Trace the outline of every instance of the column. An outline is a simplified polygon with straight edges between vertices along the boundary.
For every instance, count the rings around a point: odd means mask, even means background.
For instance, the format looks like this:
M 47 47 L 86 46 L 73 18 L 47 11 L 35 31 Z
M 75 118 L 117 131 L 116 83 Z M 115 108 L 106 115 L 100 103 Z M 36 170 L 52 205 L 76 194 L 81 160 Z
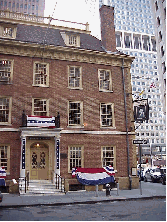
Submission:
M 60 139 L 59 139 L 55 137 L 55 173 L 59 175 L 60 175 Z
M 20 177 L 25 177 L 25 157 L 26 143 L 26 137 L 21 137 L 21 154 L 20 169 Z

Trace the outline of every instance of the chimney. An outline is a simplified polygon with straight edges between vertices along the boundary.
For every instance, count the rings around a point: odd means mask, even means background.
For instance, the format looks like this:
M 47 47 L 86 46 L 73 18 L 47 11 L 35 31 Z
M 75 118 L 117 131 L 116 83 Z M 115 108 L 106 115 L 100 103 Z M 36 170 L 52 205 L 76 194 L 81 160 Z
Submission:
M 102 44 L 106 51 L 116 52 L 116 39 L 115 35 L 114 18 L 114 7 L 103 5 L 102 5 L 100 9 L 101 25 L 101 36 Z

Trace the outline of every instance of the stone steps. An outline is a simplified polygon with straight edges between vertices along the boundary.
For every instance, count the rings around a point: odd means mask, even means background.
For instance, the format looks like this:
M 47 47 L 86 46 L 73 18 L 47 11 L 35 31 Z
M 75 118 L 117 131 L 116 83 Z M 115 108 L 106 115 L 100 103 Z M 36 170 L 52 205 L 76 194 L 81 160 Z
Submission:
M 31 180 L 33 181 L 29 181 L 28 191 L 27 189 L 25 194 L 25 186 L 24 182 L 22 185 L 22 189 L 20 189 L 20 194 L 22 195 L 26 195 L 41 194 L 45 194 L 52 195 L 57 194 L 55 195 L 59 194 L 61 194 L 59 195 L 64 194 L 60 189 L 56 189 L 56 187 L 51 181 L 47 180 Z M 21 188 L 21 183 L 20 186 Z

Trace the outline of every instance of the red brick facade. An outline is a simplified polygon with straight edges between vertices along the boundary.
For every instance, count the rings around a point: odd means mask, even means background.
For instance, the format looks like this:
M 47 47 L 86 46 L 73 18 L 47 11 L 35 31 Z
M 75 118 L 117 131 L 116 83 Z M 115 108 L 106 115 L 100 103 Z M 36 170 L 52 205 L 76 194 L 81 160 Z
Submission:
M 103 64 L 88 62 L 57 59 L 50 59 L 46 57 L 41 58 L 36 56 L 34 50 L 34 57 L 28 56 L 15 55 L 14 49 L 13 54 L 5 53 L 0 53 L 0 59 L 11 59 L 14 61 L 13 66 L 13 77 L 12 84 L 0 84 L 0 97 L 8 96 L 12 98 L 11 115 L 11 124 L 5 125 L 0 124 L 0 145 L 6 145 L 10 146 L 10 174 L 6 176 L 8 180 L 15 178 L 18 179 L 20 176 L 21 140 L 22 133 L 25 129 L 22 128 L 22 111 L 25 110 L 26 115 L 32 115 L 32 99 L 35 98 L 49 99 L 49 116 L 56 116 L 59 111 L 60 115 L 60 129 L 58 133 L 60 137 L 60 175 L 67 179 L 72 179 L 71 174 L 68 170 L 69 159 L 68 152 L 68 146 L 77 145 L 81 145 L 84 147 L 83 158 L 83 166 L 88 168 L 91 167 L 102 167 L 102 155 L 101 146 L 114 146 L 116 154 L 116 177 L 128 177 L 128 166 L 125 117 L 125 110 L 122 71 L 122 57 L 119 55 L 115 55 L 108 60 L 117 60 L 113 65 L 104 63 Z M 49 63 L 49 87 L 43 87 L 33 86 L 33 66 L 36 61 Z M 83 127 L 79 128 L 68 126 L 68 101 L 79 101 L 83 102 Z M 130 95 L 127 99 L 128 128 L 129 134 L 129 169 L 136 166 L 136 160 L 134 147 L 131 140 L 134 139 L 134 127 L 132 122 L 133 118 L 132 105 L 132 99 Z M 111 128 L 105 128 L 100 126 L 100 103 L 114 103 L 114 111 L 115 127 Z M 77 66 L 82 68 L 82 89 L 70 89 L 68 86 L 68 66 Z M 110 70 L 112 81 L 112 92 L 103 92 L 99 91 L 98 69 Z M 126 93 L 131 93 L 130 74 L 130 67 L 125 63 L 125 81 Z M 29 141 L 27 135 L 27 144 L 41 141 Z M 52 162 L 52 169 L 54 169 L 56 164 Z M 132 60 L 125 57 L 129 64 Z M 90 55 L 88 50 L 85 55 L 89 57 Z M 27 152 L 25 162 L 28 161 L 28 154 Z M 30 149 L 29 144 L 25 149 Z M 48 130 L 46 136 L 50 135 Z M 112 45 L 116 45 L 113 40 Z M 61 158 L 61 154 L 63 154 L 64 158 Z M 117 61 L 120 64 L 116 65 Z M 26 166 L 25 171 L 27 172 Z M 54 149 L 54 144 L 52 148 Z

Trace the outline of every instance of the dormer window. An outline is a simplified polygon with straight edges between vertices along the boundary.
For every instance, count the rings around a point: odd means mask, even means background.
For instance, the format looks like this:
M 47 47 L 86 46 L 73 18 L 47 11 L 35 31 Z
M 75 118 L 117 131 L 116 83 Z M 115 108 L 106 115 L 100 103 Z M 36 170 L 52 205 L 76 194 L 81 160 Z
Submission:
M 69 46 L 80 47 L 80 36 L 76 33 L 69 33 L 61 32 L 62 37 L 66 45 Z
M 4 26 L 0 26 L 0 36 L 6 38 L 16 38 L 16 26 L 12 25 L 2 25 Z
M 12 37 L 13 29 L 10 27 L 4 27 L 3 36 L 8 37 Z
M 70 36 L 72 35 L 68 36 L 69 40 L 69 45 L 72 45 L 76 46 L 77 44 L 77 36 Z

